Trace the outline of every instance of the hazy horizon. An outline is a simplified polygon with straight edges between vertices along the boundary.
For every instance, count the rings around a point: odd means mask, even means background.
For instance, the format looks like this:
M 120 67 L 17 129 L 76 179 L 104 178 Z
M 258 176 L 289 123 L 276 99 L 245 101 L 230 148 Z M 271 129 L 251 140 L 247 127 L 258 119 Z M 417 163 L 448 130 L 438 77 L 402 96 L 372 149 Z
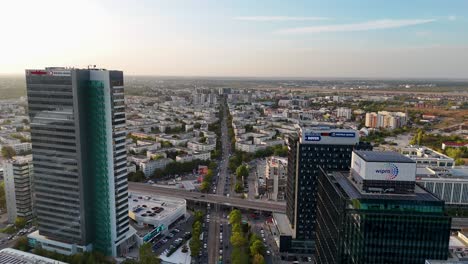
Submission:
M 0 44 L 0 74 L 23 74 L 25 69 L 52 66 L 68 66 L 83 68 L 90 64 L 103 68 L 123 70 L 128 75 L 149 76 L 230 78 L 329 79 L 467 79 L 468 57 L 468 21 L 462 10 L 468 10 L 468 1 L 456 1 L 417 0 L 409 2 L 401 0 L 389 1 L 364 0 L 358 4 L 347 1 L 238 1 L 184 1 L 180 0 L 164 1 L 90 0 L 63 2 L 56 0 L 33 1 L 20 0 L 0 2 L 0 24 L 5 25 L 3 35 L 7 37 Z

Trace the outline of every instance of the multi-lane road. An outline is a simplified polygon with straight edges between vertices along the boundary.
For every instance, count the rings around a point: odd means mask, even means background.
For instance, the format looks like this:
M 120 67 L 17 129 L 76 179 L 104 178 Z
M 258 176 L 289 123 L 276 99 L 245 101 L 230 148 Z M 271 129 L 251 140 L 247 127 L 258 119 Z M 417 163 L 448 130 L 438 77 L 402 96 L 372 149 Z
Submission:
M 220 253 L 219 249 L 225 249 L 224 244 L 229 242 L 225 237 L 221 242 L 222 232 L 221 234 L 220 224 L 224 225 L 223 214 L 221 211 L 219 203 L 217 203 L 211 208 L 215 209 L 212 212 L 213 217 L 209 227 L 208 240 L 209 244 L 208 251 L 208 255 L 209 263 L 217 263 L 221 260 L 225 260 L 225 258 L 230 258 L 230 256 L 226 256 L 227 252 Z M 210 201 L 219 201 L 219 199 L 225 199 L 224 192 L 225 187 L 227 187 L 226 183 L 228 175 L 228 162 L 231 151 L 228 138 L 227 119 L 227 106 L 224 102 L 223 113 L 223 117 L 221 121 L 221 134 L 222 156 L 219 166 L 217 177 L 217 185 L 215 193 L 217 197 L 210 196 Z M 226 235 L 225 231 L 223 235 Z

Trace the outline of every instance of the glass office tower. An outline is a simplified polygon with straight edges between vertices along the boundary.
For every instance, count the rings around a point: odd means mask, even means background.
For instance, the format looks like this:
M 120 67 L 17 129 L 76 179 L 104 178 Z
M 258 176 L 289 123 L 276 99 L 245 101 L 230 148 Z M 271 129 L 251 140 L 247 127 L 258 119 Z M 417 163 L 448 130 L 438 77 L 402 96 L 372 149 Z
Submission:
M 444 202 L 420 187 L 414 184 L 416 168 L 414 162 L 396 153 L 363 152 L 355 151 L 353 155 L 353 166 L 351 171 L 335 172 L 326 172 L 323 168 L 318 181 L 317 202 L 316 263 L 323 263 L 358 264 L 401 263 L 416 264 L 423 263 L 427 259 L 447 259 L 451 222 L 451 218 L 444 214 Z M 361 183 L 375 181 L 371 186 L 379 185 L 380 189 L 373 187 L 369 188 Z M 407 186 L 403 189 L 393 188 L 396 186 Z
M 319 168 L 322 167 L 330 171 L 339 170 L 348 170 L 351 164 L 351 154 L 354 149 L 372 149 L 369 144 L 359 143 L 359 136 L 358 131 L 347 129 L 336 129 L 328 127 L 309 127 L 300 129 L 298 137 L 294 138 L 288 138 L 288 146 L 289 150 L 288 159 L 288 171 L 286 197 L 286 213 L 293 233 L 290 242 L 281 243 L 280 250 L 283 251 L 294 252 L 306 254 L 314 251 L 315 228 L 316 218 L 315 214 L 316 202 L 316 182 L 320 172 Z
M 53 240 L 72 245 L 70 253 L 76 253 L 76 245 L 81 250 L 95 250 L 107 255 L 116 256 L 129 231 L 128 208 L 126 151 L 125 146 L 125 111 L 123 81 L 123 72 L 93 69 L 47 68 L 43 70 L 26 70 L 26 75 L 34 171 L 34 195 L 39 234 Z M 57 249 L 64 250 L 62 245 Z

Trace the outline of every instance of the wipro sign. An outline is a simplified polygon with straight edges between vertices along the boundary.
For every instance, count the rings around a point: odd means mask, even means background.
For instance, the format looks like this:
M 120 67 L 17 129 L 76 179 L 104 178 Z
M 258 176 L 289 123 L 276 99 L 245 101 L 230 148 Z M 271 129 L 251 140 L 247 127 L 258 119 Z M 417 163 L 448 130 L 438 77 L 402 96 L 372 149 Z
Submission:
M 384 176 L 386 180 L 393 180 L 397 177 L 399 173 L 399 169 L 398 168 L 395 164 L 391 163 L 385 163 L 384 165 L 383 163 L 383 168 L 379 169 L 376 169 L 375 172 L 376 173 Z

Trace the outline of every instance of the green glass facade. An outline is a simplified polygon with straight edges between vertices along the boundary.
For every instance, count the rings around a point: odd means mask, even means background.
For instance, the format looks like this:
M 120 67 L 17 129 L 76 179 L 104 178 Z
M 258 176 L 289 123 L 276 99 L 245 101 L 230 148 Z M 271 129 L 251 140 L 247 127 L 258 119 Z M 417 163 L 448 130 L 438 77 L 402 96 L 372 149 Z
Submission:
M 350 263 L 363 264 L 394 263 L 423 264 L 426 259 L 447 259 L 449 238 L 450 234 L 451 218 L 444 214 L 444 202 L 417 186 L 418 192 L 413 195 L 362 195 L 356 198 L 354 186 L 347 177 L 345 173 L 337 172 L 327 174 L 322 171 L 318 186 L 317 215 L 316 258 L 317 263 Z
M 108 172 L 109 164 L 109 156 L 107 142 L 106 131 L 111 128 L 107 128 L 107 123 L 105 112 L 105 102 L 106 98 L 104 88 L 104 84 L 100 81 L 89 81 L 86 91 L 87 95 L 87 103 L 88 109 L 87 114 L 88 124 L 88 165 L 89 175 L 93 175 L 92 183 L 93 197 L 93 209 L 92 213 L 94 220 L 94 239 L 93 248 L 98 251 L 106 255 L 112 255 L 112 250 L 111 227 L 110 223 L 111 217 L 109 213 L 111 209 L 109 193 L 110 193 Z

